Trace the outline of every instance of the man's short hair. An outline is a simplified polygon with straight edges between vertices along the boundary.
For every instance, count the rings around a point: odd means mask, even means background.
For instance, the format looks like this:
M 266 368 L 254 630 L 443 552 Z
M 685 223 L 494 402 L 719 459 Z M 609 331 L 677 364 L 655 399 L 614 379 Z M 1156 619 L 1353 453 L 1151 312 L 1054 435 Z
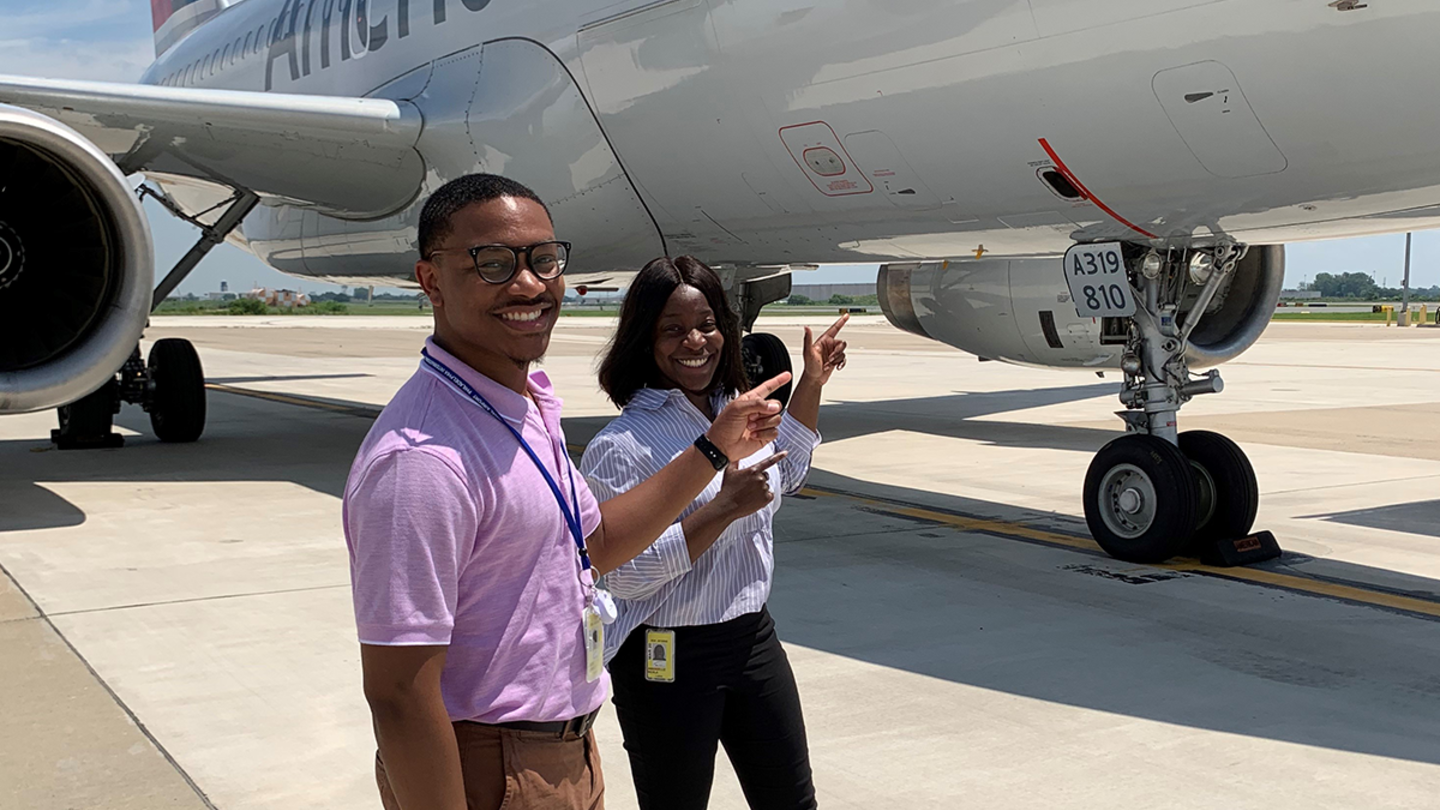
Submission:
M 550 218 L 549 209 L 536 193 L 527 186 L 502 176 L 490 174 L 471 174 L 450 181 L 434 192 L 422 207 L 418 237 L 421 258 L 426 259 L 452 231 L 452 219 L 455 214 L 472 204 L 483 203 L 504 197 L 512 197 L 532 200 L 541 206 Z

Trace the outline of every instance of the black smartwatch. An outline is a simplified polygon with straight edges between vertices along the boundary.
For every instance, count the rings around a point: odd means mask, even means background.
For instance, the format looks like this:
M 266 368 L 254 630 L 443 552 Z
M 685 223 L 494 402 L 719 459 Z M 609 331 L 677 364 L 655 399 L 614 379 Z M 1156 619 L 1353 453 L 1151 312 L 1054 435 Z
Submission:
M 695 441 L 694 445 L 710 462 L 716 471 L 722 471 L 729 465 L 729 459 L 702 433 Z

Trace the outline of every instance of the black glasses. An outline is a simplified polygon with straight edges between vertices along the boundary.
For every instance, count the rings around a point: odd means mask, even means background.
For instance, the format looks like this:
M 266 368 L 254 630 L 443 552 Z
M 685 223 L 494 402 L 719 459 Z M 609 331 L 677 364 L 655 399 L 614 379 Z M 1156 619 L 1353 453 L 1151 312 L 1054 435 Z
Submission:
M 568 263 L 571 243 L 560 241 L 548 241 L 524 247 L 513 247 L 505 245 L 485 245 L 466 248 L 446 248 L 432 251 L 430 256 L 442 252 L 463 251 L 471 257 L 476 272 L 485 283 L 504 284 L 513 279 L 518 270 L 520 258 L 524 257 L 531 272 L 539 279 L 550 280 L 562 275 Z

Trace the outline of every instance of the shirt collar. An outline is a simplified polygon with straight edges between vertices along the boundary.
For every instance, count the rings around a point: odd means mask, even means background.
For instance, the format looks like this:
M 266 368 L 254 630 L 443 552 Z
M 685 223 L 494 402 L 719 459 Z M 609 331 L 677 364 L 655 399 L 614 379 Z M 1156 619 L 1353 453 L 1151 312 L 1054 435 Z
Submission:
M 517 427 L 523 424 L 531 402 L 524 396 L 478 372 L 439 346 L 430 336 L 426 341 L 425 346 L 430 355 L 453 371 L 490 403 L 503 416 Z M 560 406 L 560 400 L 554 395 L 552 382 L 543 371 L 535 370 L 528 375 L 528 388 L 533 397 L 548 408 Z M 444 381 L 437 373 L 436 378 Z

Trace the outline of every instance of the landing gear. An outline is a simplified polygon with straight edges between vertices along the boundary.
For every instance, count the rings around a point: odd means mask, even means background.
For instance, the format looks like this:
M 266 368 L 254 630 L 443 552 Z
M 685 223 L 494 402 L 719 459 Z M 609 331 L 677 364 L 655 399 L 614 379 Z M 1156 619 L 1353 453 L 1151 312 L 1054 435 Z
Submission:
M 743 281 L 736 279 L 737 271 L 732 269 L 723 271 L 725 277 L 731 278 L 735 307 L 746 335 L 742 340 L 742 356 L 746 372 L 752 384 L 757 384 L 772 378 L 780 373 L 793 371 L 791 360 L 783 341 L 771 334 L 752 332 L 764 305 L 788 298 L 791 292 L 791 275 L 785 272 L 777 273 L 772 271 Z M 793 381 L 778 389 L 772 397 L 783 405 L 787 404 L 793 388 Z
M 51 431 L 51 440 L 60 450 L 114 448 L 123 447 L 124 437 L 112 431 L 114 415 L 119 411 L 121 402 L 118 383 L 113 378 L 98 390 L 75 402 L 58 409 L 59 428 Z
M 1178 447 L 1194 469 L 1200 503 L 1193 545 L 1197 546 L 1244 537 L 1250 533 L 1257 515 L 1259 502 L 1258 482 L 1252 465 L 1237 444 L 1223 435 L 1206 431 L 1190 431 L 1180 434 Z
M 1189 462 L 1177 446 L 1161 438 L 1142 434 L 1131 434 L 1109 442 L 1096 456 L 1086 476 L 1084 492 L 1087 523 L 1094 538 L 1108 554 L 1119 559 L 1140 563 L 1160 563 L 1185 549 L 1195 531 L 1200 500 L 1195 478 Z
M 187 443 L 196 441 L 203 432 L 206 419 L 206 400 L 203 370 L 197 353 L 189 340 L 173 339 L 161 339 L 152 347 L 147 368 L 150 385 L 148 396 L 143 404 L 149 415 L 154 433 L 163 443 Z
M 122 402 L 141 405 L 150 415 L 153 431 L 162 442 L 179 443 L 195 442 L 203 432 L 206 419 L 205 382 L 199 358 L 191 342 L 180 339 L 162 339 L 153 346 L 147 362 L 142 359 L 138 346 L 113 379 L 93 395 L 59 409 L 60 428 L 52 432 L 52 441 L 61 449 L 123 447 L 123 437 L 109 430 Z M 230 198 L 196 216 L 190 216 L 168 196 L 147 186 L 140 186 L 141 197 L 149 196 L 177 217 L 200 229 L 200 238 L 159 283 L 153 293 L 151 312 L 162 303 L 212 249 L 224 241 L 259 203 L 258 195 L 238 188 Z M 202 219 L 220 208 L 225 209 L 212 225 Z
M 1193 397 L 1224 390 L 1217 371 L 1193 378 L 1186 355 L 1191 335 L 1247 250 L 1242 246 L 1224 243 L 1214 248 L 1180 253 L 1177 258 L 1142 249 L 1127 262 L 1137 302 L 1122 363 L 1126 383 L 1119 397 L 1126 410 L 1119 413 L 1130 433 L 1103 447 L 1092 461 L 1085 480 L 1084 507 L 1087 524 L 1101 548 L 1116 558 L 1137 563 L 1158 563 L 1182 553 L 1201 552 L 1217 543 L 1236 542 L 1251 532 L 1258 509 L 1258 484 L 1250 462 L 1233 440 L 1207 431 L 1177 432 L 1178 410 Z M 1183 302 L 1186 306 L 1183 323 L 1178 313 Z
M 788 351 L 783 342 L 777 336 L 766 333 L 751 333 L 742 338 L 742 354 L 746 372 L 752 384 L 758 384 L 785 372 L 792 372 L 792 365 Z M 783 405 L 787 404 L 792 391 L 793 383 L 786 383 L 771 396 Z
M 52 442 L 61 450 L 115 448 L 124 446 L 124 438 L 112 431 L 113 419 L 124 403 L 139 404 L 149 413 L 154 434 L 164 443 L 185 443 L 196 441 L 203 432 L 206 419 L 206 397 L 203 371 L 197 352 L 189 341 L 181 339 L 162 339 L 153 346 L 147 363 L 142 358 L 138 347 L 113 379 L 98 391 L 76 402 L 58 409 L 60 427 L 51 433 Z

